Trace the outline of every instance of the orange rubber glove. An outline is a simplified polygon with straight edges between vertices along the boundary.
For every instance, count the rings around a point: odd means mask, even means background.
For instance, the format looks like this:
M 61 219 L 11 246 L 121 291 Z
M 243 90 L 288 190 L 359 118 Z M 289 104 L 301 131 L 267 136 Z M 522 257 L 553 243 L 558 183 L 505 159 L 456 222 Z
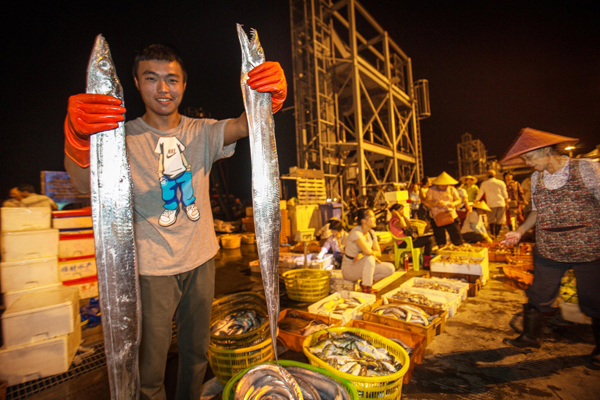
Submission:
M 266 92 L 271 92 L 273 109 L 273 114 L 277 112 L 281 107 L 287 96 L 287 84 L 283 69 L 278 62 L 271 62 L 267 61 L 251 70 L 248 74 L 249 78 L 247 81 L 251 88 L 263 93 Z
M 89 152 L 90 146 L 89 139 L 89 135 L 103 131 L 117 128 L 119 122 L 124 120 L 125 107 L 120 107 L 121 100 L 111 96 L 96 94 L 79 94 L 74 95 L 69 98 L 67 114 L 64 125 L 65 143 L 65 154 L 81 167 L 85 168 L 90 165 L 90 157 Z

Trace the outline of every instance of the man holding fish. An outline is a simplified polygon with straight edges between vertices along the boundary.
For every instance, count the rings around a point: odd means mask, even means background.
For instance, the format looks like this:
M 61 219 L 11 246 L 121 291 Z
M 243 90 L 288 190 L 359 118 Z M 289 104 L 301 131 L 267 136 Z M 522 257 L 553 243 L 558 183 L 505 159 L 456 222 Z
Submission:
M 206 355 L 210 338 L 210 316 L 214 290 L 215 272 L 214 257 L 218 250 L 209 198 L 209 178 L 211 166 L 215 161 L 233 155 L 236 141 L 249 135 L 246 113 L 237 118 L 224 120 L 196 119 L 181 115 L 178 109 L 187 86 L 187 72 L 181 59 L 172 49 L 162 45 L 151 45 L 138 54 L 134 61 L 133 71 L 134 81 L 145 105 L 145 115 L 126 123 L 127 154 L 132 175 L 135 241 L 137 262 L 139 267 L 142 310 L 142 336 L 139 359 L 140 363 L 141 397 L 145 399 L 165 399 L 164 376 L 167 356 L 172 337 L 172 319 L 175 314 L 178 333 L 179 363 L 177 399 L 198 399 L 208 362 Z M 90 190 L 90 153 L 89 136 L 106 130 L 115 129 L 124 118 L 125 109 L 115 97 L 99 94 L 79 94 L 70 97 L 64 126 L 65 140 L 65 165 L 75 188 L 84 193 Z M 248 83 L 251 89 L 272 94 L 273 113 L 279 110 L 287 95 L 286 79 L 279 63 L 265 62 L 249 72 Z M 187 218 L 178 217 L 182 210 Z

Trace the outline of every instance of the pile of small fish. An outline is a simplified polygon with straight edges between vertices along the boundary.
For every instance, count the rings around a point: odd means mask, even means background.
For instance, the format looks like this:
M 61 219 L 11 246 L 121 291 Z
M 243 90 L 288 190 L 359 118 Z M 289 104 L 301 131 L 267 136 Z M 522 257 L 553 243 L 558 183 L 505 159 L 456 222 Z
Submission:
M 459 289 L 455 289 L 448 285 L 441 284 L 436 282 L 424 282 L 420 281 L 414 283 L 412 287 L 439 291 L 450 293 L 459 293 Z
M 340 383 L 329 377 L 317 372 L 299 367 L 289 366 L 282 368 L 274 364 L 261 364 L 249 370 L 239 381 L 235 394 L 235 400 L 285 399 L 294 400 L 351 400 L 348 392 Z
M 353 375 L 370 377 L 390 375 L 400 370 L 403 365 L 391 354 L 384 348 L 377 348 L 371 344 L 368 340 L 352 332 L 347 331 L 339 334 L 330 332 L 331 337 L 320 340 L 308 349 L 314 355 L 336 369 L 342 372 Z
M 211 329 L 212 335 L 219 336 L 227 336 L 243 334 L 258 328 L 263 324 L 266 319 L 266 317 L 257 314 L 255 310 L 240 310 L 229 315 L 215 324 Z
M 441 308 L 442 304 L 431 300 L 424 294 L 415 293 L 399 290 L 390 296 L 390 298 L 413 303 L 427 306 L 437 308 Z
M 366 300 L 359 297 L 354 297 L 346 298 L 341 297 L 324 303 L 319 307 L 318 312 L 337 313 L 343 313 L 349 310 L 354 309 L 365 304 Z
M 440 260 L 438 261 L 443 263 L 464 264 L 470 264 L 477 263 L 477 259 L 475 259 L 468 257 L 453 255 L 440 255 Z
M 456 246 L 452 244 L 448 244 L 441 249 L 442 250 L 447 251 L 451 251 L 470 252 L 477 253 L 481 251 L 483 249 L 480 247 L 476 247 L 469 245 L 471 244 L 463 243 L 462 245 L 458 246 Z
M 439 315 L 431 315 L 421 308 L 409 305 L 397 303 L 393 303 L 389 304 L 381 304 L 369 312 L 379 315 L 397 319 L 401 321 L 408 322 L 425 326 L 428 326 Z

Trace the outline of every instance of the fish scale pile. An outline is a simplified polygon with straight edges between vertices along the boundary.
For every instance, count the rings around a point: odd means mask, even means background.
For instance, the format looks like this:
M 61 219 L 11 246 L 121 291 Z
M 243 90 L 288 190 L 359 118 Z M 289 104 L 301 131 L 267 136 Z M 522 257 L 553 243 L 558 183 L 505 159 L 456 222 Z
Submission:
M 344 332 L 340 334 L 329 332 L 331 336 L 321 340 L 307 349 L 314 355 L 334 368 L 345 373 L 358 376 L 372 377 L 389 375 L 399 371 L 403 366 L 401 362 L 385 348 L 377 348 L 371 344 L 368 340 L 352 332 Z
M 399 290 L 390 296 L 390 298 L 413 303 L 427 306 L 435 308 L 441 308 L 443 304 L 430 300 L 426 295 L 422 294 L 409 292 L 407 291 Z
M 238 383 L 235 394 L 235 400 L 276 400 L 280 399 L 295 400 L 351 400 L 347 390 L 338 382 L 328 376 L 315 371 L 294 366 L 280 367 L 274 364 L 261 364 L 247 371 Z
M 257 314 L 255 310 L 241 310 L 228 315 L 223 319 L 214 325 L 211 330 L 212 335 L 219 336 L 227 336 L 243 334 L 258 328 L 263 324 L 266 319 L 267 318 Z
M 397 319 L 403 321 L 421 325 L 427 326 L 439 315 L 431 315 L 422 309 L 414 306 L 396 303 L 389 304 L 385 304 L 375 308 L 370 312 L 380 315 Z

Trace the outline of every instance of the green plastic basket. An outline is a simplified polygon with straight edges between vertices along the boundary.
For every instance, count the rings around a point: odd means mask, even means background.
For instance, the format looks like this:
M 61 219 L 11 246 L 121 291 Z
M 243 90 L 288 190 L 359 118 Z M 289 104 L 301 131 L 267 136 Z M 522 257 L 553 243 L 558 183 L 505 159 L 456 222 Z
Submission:
M 351 382 L 333 374 L 323 369 L 307 364 L 289 360 L 279 360 L 279 365 L 283 367 L 291 366 L 303 368 L 323 374 L 339 382 L 347 391 L 351 400 L 359 400 L 358 392 Z M 222 400 L 234 400 L 235 396 L 235 390 L 239 381 L 252 366 L 239 373 L 226 383 L 222 396 Z M 270 361 L 270 363 L 275 363 L 275 361 Z
M 289 271 L 282 274 L 286 288 L 288 297 L 292 300 L 300 302 L 315 302 L 329 295 L 330 271 L 311 269 L 298 269 Z
M 232 313 L 242 310 L 253 310 L 265 317 L 265 320 L 259 328 L 237 335 L 213 335 L 211 332 L 211 346 L 218 347 L 225 349 L 237 349 L 255 345 L 260 343 L 270 336 L 270 327 L 265 297 L 261 294 L 252 292 L 243 292 L 227 296 L 213 302 L 211 314 L 211 330 L 214 325 Z
M 324 369 L 332 374 L 349 381 L 354 385 L 358 393 L 360 399 L 380 399 L 389 400 L 401 398 L 401 392 L 404 376 L 408 370 L 410 362 L 407 352 L 398 344 L 380 335 L 361 328 L 337 327 L 327 329 L 327 331 L 335 333 L 350 332 L 354 333 L 371 342 L 371 344 L 377 348 L 384 348 L 404 365 L 399 371 L 389 375 L 377 377 L 363 377 L 344 373 L 334 368 L 311 353 L 308 348 L 317 343 L 326 331 L 318 331 L 308 336 L 303 343 L 303 351 L 311 364 Z

